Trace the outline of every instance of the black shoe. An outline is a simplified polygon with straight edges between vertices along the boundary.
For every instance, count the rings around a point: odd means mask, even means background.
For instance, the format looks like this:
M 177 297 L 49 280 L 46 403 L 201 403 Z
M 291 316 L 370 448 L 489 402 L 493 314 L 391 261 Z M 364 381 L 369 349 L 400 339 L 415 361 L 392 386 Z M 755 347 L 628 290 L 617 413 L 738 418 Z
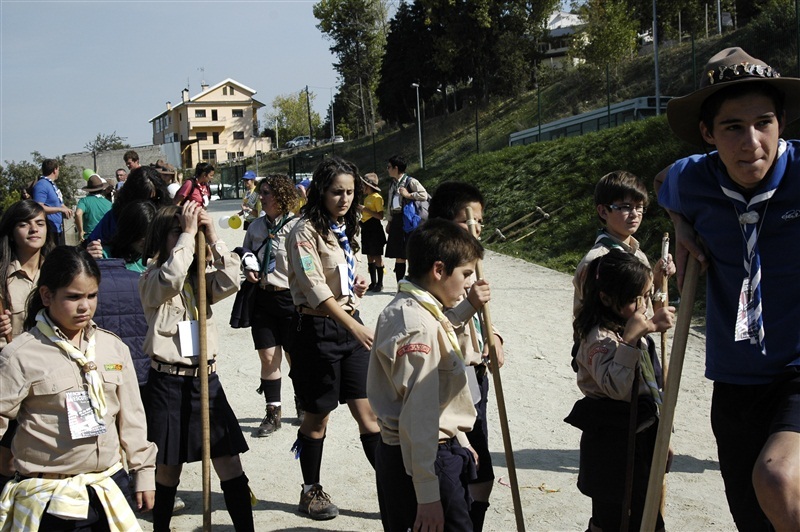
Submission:
M 368 286 L 367 291 L 373 291 L 376 285 L 375 283 L 370 283 Z
M 281 406 L 277 405 L 266 405 L 266 415 L 262 421 L 256 433 L 256 437 L 265 437 L 269 436 L 281 427 Z
M 383 288 L 383 285 L 380 283 L 376 283 L 374 287 L 369 291 L 371 291 L 375 293 L 379 293 L 382 292 Z

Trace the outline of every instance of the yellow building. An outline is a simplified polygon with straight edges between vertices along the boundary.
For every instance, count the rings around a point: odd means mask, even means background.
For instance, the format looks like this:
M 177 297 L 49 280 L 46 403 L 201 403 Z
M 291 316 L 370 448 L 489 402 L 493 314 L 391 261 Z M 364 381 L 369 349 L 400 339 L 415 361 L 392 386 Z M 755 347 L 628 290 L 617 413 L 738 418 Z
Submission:
M 181 102 L 173 106 L 168 100 L 165 111 L 150 120 L 153 128 L 153 144 L 161 147 L 171 164 L 185 168 L 193 168 L 197 162 L 215 163 L 255 156 L 257 151 L 264 152 L 272 150 L 271 139 L 258 137 L 258 126 L 257 111 L 265 105 L 253 98 L 256 91 L 229 78 L 211 87 L 204 83 L 199 94 L 189 98 L 189 89 L 182 90 Z

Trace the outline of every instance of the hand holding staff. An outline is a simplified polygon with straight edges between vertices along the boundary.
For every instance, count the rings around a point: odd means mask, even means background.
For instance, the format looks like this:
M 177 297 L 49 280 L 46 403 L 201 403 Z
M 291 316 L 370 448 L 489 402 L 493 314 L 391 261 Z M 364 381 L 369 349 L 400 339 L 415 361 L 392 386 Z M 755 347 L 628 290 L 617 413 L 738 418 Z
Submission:
M 202 454 L 202 487 L 203 509 L 203 531 L 211 530 L 210 453 L 209 385 L 207 368 L 208 364 L 207 339 L 206 329 L 207 325 L 207 301 L 205 272 L 206 266 L 206 243 L 205 234 L 201 226 L 196 235 L 197 294 L 199 341 L 199 372 L 201 404 Z
M 665 391 L 652 462 L 642 523 L 641 530 L 650 531 L 655 530 L 659 503 L 667 462 L 671 432 L 673 424 L 685 352 L 689 334 L 699 272 L 699 263 L 691 254 L 688 259 L 684 281 L 680 308 L 678 314 L 675 330 L 669 371 L 670 375 L 665 384 Z
M 489 349 L 490 361 L 493 368 L 492 375 L 496 394 L 506 461 L 508 469 L 516 520 L 517 530 L 524 531 L 525 529 L 515 465 L 508 424 L 497 353 L 488 303 L 483 306 L 481 313 L 484 340 Z M 468 226 L 471 234 L 477 238 L 474 217 L 471 207 L 467 206 L 466 210 Z M 478 260 L 476 266 L 476 274 L 479 279 L 483 279 L 482 261 Z

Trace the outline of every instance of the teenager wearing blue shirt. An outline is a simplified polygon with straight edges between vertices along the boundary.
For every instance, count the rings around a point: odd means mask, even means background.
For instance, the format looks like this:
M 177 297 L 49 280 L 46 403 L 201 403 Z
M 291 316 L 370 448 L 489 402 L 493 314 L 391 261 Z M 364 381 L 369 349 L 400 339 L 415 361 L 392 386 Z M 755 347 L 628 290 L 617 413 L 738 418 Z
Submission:
M 671 128 L 681 138 L 707 151 L 678 161 L 655 177 L 659 203 L 667 208 L 674 223 L 678 242 L 677 260 L 680 282 L 688 252 L 695 256 L 707 270 L 706 376 L 714 381 L 711 417 L 728 504 L 739 530 L 800 530 L 800 287 L 800 263 L 796 255 L 800 221 L 800 141 L 780 139 L 785 125 L 800 117 L 800 78 L 783 78 L 771 67 L 738 48 L 727 48 L 710 59 L 703 71 L 700 90 L 669 102 L 667 116 Z
M 42 163 L 42 176 L 34 185 L 32 191 L 32 199 L 38 202 L 44 209 L 48 219 L 53 223 L 56 231 L 57 242 L 60 246 L 65 244 L 65 237 L 62 224 L 64 216 L 71 218 L 72 214 L 72 210 L 64 206 L 63 199 L 61 192 L 55 183 L 59 176 L 59 163 L 54 159 L 45 159 Z

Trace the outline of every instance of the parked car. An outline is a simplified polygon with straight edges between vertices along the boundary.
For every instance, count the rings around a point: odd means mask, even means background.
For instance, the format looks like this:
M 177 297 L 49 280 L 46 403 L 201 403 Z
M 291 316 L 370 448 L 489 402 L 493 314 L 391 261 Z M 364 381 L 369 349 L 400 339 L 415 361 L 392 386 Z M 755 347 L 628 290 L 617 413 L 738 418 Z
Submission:
M 285 145 L 286 148 L 292 148 L 308 146 L 311 142 L 309 136 L 298 136 L 287 142 Z
M 345 140 L 342 135 L 335 135 L 331 140 L 332 143 L 341 143 L 345 142 Z

